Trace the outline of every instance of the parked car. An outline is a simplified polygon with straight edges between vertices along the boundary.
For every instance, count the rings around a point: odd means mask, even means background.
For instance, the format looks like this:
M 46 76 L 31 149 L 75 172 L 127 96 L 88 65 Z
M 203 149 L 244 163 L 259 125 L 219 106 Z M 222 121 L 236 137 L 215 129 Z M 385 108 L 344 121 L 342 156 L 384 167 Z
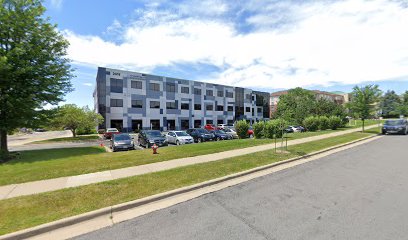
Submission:
M 221 130 L 213 130 L 209 132 L 215 135 L 215 140 L 217 141 L 224 140 L 228 140 L 232 139 L 232 136 L 228 135 L 225 131 Z
M 208 130 L 199 128 L 195 128 L 191 129 L 188 129 L 187 132 L 192 138 L 193 136 L 194 142 L 199 142 L 197 143 L 208 141 L 212 141 L 215 139 L 215 135 L 209 132 Z
M 204 127 L 204 129 L 208 130 L 209 131 L 218 129 L 212 124 L 206 124 Z
M 217 127 L 219 129 L 223 130 L 228 126 L 225 124 L 218 124 Z
M 163 136 L 161 132 L 158 130 L 142 130 L 139 132 L 138 139 L 139 145 L 140 145 L 146 148 L 149 148 L 155 144 L 160 147 L 162 146 L 166 146 L 169 144 L 168 143 L 165 136 Z
M 300 131 L 297 127 L 293 126 L 289 126 L 284 130 L 288 133 L 299 132 Z
M 46 132 L 46 130 L 42 128 L 38 128 L 33 131 L 37 132 Z
M 398 119 L 400 120 L 386 120 L 382 128 L 382 134 L 393 133 L 398 134 L 402 134 L 407 135 L 408 131 L 408 124 L 407 120 L 403 119 Z
M 115 152 L 119 150 L 134 150 L 135 148 L 134 142 L 132 137 L 128 134 L 124 134 L 122 133 L 120 134 L 116 134 L 112 135 L 111 142 L 111 146 L 110 146 L 113 152 Z
M 254 134 L 253 128 L 251 127 L 250 126 L 247 132 L 249 138 L 253 138 Z
M 117 130 L 119 129 L 113 128 L 107 128 L 103 136 L 104 136 L 105 139 L 111 139 L 114 134 L 119 134 L 121 133 Z
M 232 139 L 237 139 L 239 138 L 234 128 L 233 128 L 226 127 L 222 130 L 232 137 Z
M 168 143 L 172 143 L 177 145 L 184 144 L 190 144 L 194 142 L 194 141 L 193 137 L 192 137 L 184 131 L 171 131 L 167 133 L 166 138 Z
M 305 132 L 306 130 L 304 127 L 300 126 L 295 126 L 295 127 L 298 131 L 299 132 Z

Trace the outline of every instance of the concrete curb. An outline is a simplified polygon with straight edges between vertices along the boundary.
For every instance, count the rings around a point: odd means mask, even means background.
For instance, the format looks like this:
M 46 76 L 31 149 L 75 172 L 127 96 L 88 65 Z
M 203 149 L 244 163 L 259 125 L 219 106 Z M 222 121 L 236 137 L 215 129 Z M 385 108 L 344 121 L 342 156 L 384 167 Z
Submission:
M 378 134 L 366 137 L 343 144 L 338 145 L 318 151 L 312 153 L 278 162 L 273 163 L 230 175 L 200 183 L 188 186 L 162 193 L 136 200 L 96 210 L 86 213 L 66 218 L 34 227 L 22 230 L 12 233 L 0 236 L 0 240 L 17 240 L 29 238 L 55 230 L 104 216 L 108 219 L 112 218 L 112 214 L 138 207 L 158 201 L 178 195 L 214 185 L 231 180 L 272 168 L 281 165 L 300 160 L 305 159 L 340 148 L 348 146 L 379 136 Z

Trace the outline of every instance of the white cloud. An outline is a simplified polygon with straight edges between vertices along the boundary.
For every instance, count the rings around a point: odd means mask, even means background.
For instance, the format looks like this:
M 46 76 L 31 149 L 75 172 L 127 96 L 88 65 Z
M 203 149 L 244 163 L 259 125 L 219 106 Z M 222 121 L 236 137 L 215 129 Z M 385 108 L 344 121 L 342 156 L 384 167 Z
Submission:
M 82 85 L 90 87 L 94 86 L 93 85 L 92 83 L 82 83 Z
M 62 8 L 63 0 L 51 0 L 51 6 L 57 9 L 61 9 Z
M 138 20 L 125 26 L 121 25 L 123 31 L 123 42 L 119 44 L 106 41 L 96 36 L 82 36 L 66 30 L 65 35 L 70 42 L 69 56 L 77 63 L 116 67 L 140 71 L 152 70 L 159 66 L 170 66 L 180 64 L 209 64 L 218 67 L 222 71 L 208 73 L 208 81 L 239 86 L 263 88 L 284 88 L 315 85 L 330 85 L 334 83 L 354 84 L 366 81 L 375 81 L 408 76 L 408 10 L 394 1 L 379 0 L 375 1 L 350 0 L 331 3 L 316 2 L 294 6 L 283 2 L 278 6 L 280 10 L 268 16 L 268 10 L 277 6 L 275 2 L 250 9 L 255 12 L 244 21 L 251 30 L 240 33 L 236 22 L 222 18 L 210 18 L 204 13 L 198 14 L 194 6 L 190 8 L 197 15 L 182 17 L 173 11 L 150 10 L 144 11 Z M 217 3 L 221 6 L 219 14 L 225 14 L 230 9 L 228 5 L 220 1 L 203 1 L 204 7 L 206 2 Z M 284 17 L 272 19 L 284 9 L 288 9 Z M 185 15 L 189 6 L 183 5 L 180 9 Z M 209 4 L 206 10 L 210 10 L 213 5 Z

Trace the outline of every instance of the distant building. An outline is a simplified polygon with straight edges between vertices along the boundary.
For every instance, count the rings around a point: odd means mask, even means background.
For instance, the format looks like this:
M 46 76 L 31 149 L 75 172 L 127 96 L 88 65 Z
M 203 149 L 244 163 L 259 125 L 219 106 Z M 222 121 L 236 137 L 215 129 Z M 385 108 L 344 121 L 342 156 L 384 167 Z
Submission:
M 334 93 L 317 90 L 311 90 L 315 95 L 317 100 L 318 99 L 326 99 L 330 101 L 334 102 L 340 105 L 342 105 L 348 102 L 349 102 L 349 94 L 345 93 Z M 271 93 L 270 100 L 270 111 L 271 109 L 270 115 L 271 117 L 276 113 L 280 96 L 288 94 L 288 90 L 283 90 L 285 91 L 280 91 Z
M 237 120 L 244 119 L 251 123 L 262 120 L 269 119 L 269 105 L 270 93 L 255 91 L 250 89 L 174 78 L 99 67 L 96 79 L 96 88 L 94 94 L 94 102 L 96 111 L 104 117 L 105 121 L 99 128 L 117 128 L 123 131 L 128 132 L 142 129 L 175 130 L 201 127 L 207 124 L 225 124 L 232 125 Z

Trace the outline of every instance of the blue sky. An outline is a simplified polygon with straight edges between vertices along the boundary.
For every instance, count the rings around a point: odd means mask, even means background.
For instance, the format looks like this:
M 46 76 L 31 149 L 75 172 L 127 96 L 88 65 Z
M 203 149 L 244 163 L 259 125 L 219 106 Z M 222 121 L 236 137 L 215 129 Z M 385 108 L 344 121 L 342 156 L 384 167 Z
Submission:
M 94 89 L 97 66 L 109 67 L 187 79 L 206 81 L 267 91 L 273 91 L 296 87 L 333 91 L 350 91 L 354 85 L 379 84 L 382 90 L 392 89 L 400 93 L 408 90 L 408 3 L 404 0 L 346 0 L 342 1 L 256 0 L 185 0 L 173 1 L 123 0 L 119 1 L 107 0 L 45 0 L 47 14 L 70 43 L 68 54 L 76 71 L 76 77 L 72 81 L 76 90 L 66 96 L 67 102 L 82 105 L 93 105 L 92 93 Z

